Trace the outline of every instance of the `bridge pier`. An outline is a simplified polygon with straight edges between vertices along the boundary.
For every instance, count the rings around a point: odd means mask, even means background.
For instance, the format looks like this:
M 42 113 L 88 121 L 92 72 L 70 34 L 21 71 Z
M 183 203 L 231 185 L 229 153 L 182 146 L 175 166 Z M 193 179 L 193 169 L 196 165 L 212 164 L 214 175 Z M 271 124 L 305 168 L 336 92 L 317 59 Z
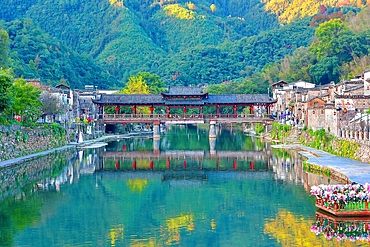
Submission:
M 154 154 L 160 154 L 160 138 L 153 138 L 153 150 Z
M 210 121 L 209 134 L 209 138 L 216 138 L 216 121 L 212 120 Z
M 216 138 L 209 138 L 210 151 L 210 155 L 213 156 L 217 155 L 216 154 L 216 148 L 215 150 L 216 144 Z
M 160 137 L 160 123 L 161 122 L 157 121 L 153 123 L 153 138 L 157 138 L 158 140 Z

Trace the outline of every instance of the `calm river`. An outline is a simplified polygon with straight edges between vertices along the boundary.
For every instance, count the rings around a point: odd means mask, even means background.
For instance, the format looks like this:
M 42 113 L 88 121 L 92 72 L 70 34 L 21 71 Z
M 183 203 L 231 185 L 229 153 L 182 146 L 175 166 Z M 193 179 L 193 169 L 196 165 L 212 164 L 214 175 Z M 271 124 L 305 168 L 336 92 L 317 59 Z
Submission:
M 39 168 L 38 164 L 27 164 L 28 168 L 14 179 L 15 183 L 0 192 L 0 246 L 35 247 L 78 246 L 283 246 L 358 246 L 367 242 L 338 236 L 329 216 L 316 216 L 315 200 L 309 194 L 310 185 L 333 182 L 324 178 L 303 172 L 301 157 L 294 152 L 275 149 L 257 139 L 247 136 L 240 131 L 231 129 L 219 129 L 216 140 L 209 140 L 207 129 L 195 126 L 173 126 L 164 131 L 160 140 L 154 140 L 148 137 L 122 138 L 109 142 L 106 146 L 85 148 L 71 154 L 63 152 L 49 156 L 47 167 Z M 366 233 L 357 229 L 356 235 Z M 324 234 L 328 227 L 334 229 Z

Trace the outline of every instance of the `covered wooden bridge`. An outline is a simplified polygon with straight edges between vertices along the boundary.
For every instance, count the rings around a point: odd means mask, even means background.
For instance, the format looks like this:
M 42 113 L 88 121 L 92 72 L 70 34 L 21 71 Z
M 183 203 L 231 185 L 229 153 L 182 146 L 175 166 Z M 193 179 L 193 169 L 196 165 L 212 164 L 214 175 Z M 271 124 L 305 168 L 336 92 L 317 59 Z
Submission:
M 198 87 L 170 87 L 168 91 L 160 94 L 103 94 L 93 102 L 98 107 L 98 118 L 105 124 L 130 123 L 152 123 L 159 126 L 160 123 L 168 124 L 173 123 L 181 124 L 206 123 L 214 124 L 219 123 L 258 123 L 271 124 L 272 120 L 270 117 L 271 106 L 277 101 L 264 94 L 211 94 L 204 92 Z M 212 107 L 215 109 L 213 114 L 203 114 L 204 107 Z M 220 108 L 227 107 L 232 108 L 232 113 L 226 114 L 221 114 Z M 106 106 L 115 107 L 115 114 L 106 114 L 105 109 Z M 127 114 L 121 113 L 121 107 L 130 107 L 133 113 Z M 149 107 L 149 113 L 145 114 L 138 111 L 138 107 Z M 242 113 L 243 107 L 249 107 L 249 114 Z M 181 114 L 175 113 L 173 109 L 181 109 Z M 196 109 L 190 113 L 187 111 L 190 109 Z

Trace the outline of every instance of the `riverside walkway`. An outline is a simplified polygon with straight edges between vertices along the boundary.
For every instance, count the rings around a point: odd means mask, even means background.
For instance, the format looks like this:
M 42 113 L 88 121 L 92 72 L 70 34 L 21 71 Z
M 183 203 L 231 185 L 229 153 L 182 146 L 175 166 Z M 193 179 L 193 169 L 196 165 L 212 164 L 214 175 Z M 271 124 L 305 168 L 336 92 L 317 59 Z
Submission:
M 309 147 L 296 144 L 298 145 L 293 145 L 302 150 L 299 153 L 308 158 L 307 162 L 311 164 L 318 165 L 322 167 L 326 167 L 331 169 L 342 175 L 346 176 L 351 183 L 353 182 L 361 184 L 370 183 L 370 164 L 363 162 L 358 161 L 348 158 L 336 156 L 326 152 Z
M 0 161 L 0 168 L 4 168 L 15 164 L 29 160 L 55 152 L 70 148 L 76 148 L 74 147 L 84 146 L 98 142 L 102 141 L 106 141 L 108 139 L 114 139 L 117 137 L 114 135 L 107 135 L 109 136 L 105 136 L 90 140 L 83 141 L 79 143 L 73 142 L 70 143 L 64 146 L 47 150 L 32 154 L 3 161 Z

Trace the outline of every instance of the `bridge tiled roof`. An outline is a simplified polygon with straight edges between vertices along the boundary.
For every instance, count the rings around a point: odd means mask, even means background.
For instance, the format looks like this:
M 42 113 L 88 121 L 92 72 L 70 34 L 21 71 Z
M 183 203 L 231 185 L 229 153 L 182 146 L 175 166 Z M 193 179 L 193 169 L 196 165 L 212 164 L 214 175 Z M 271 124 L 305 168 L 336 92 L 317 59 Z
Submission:
M 205 95 L 208 93 L 203 93 L 201 88 L 199 87 L 190 87 L 177 86 L 173 86 L 169 87 L 169 93 L 163 92 L 162 95 L 171 96 L 198 96 Z
M 231 94 L 229 95 L 209 95 L 208 98 L 207 103 L 214 104 L 228 104 L 232 103 L 233 104 L 254 103 L 259 103 L 263 104 L 272 103 L 276 102 L 272 99 L 266 94 Z
M 204 105 L 205 101 L 206 100 L 196 100 L 190 99 L 192 100 L 164 100 L 165 105 L 171 106 L 172 105 Z
M 153 94 L 102 94 L 100 98 L 100 99 L 92 101 L 94 102 L 94 103 L 110 105 L 114 105 L 119 104 L 124 105 L 145 104 L 162 104 L 164 103 L 163 99 L 161 95 Z
M 203 105 L 226 104 L 269 104 L 277 102 L 266 94 L 248 94 L 212 95 L 208 95 L 208 98 L 204 98 L 200 100 L 194 99 L 165 100 L 162 95 L 140 94 L 133 95 L 127 94 L 102 94 L 100 98 L 92 101 L 97 104 L 110 105 L 169 105 L 167 106 L 176 105 Z

